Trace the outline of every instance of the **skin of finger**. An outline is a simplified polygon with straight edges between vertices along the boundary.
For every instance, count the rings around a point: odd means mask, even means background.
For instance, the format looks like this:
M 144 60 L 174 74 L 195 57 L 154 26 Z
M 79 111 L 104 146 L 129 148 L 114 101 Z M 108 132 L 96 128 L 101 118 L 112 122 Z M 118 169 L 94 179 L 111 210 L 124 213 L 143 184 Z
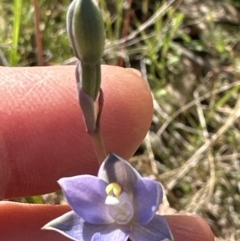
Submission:
M 201 217 L 194 215 L 169 215 L 165 217 L 167 218 L 167 220 L 172 232 L 175 241 L 214 241 L 215 239 L 213 234 L 208 224 Z
M 1 98 L 0 109 L 0 198 L 6 198 L 22 196 L 27 196 L 51 192 L 60 188 L 55 181 L 62 177 L 84 174 L 96 174 L 99 167 L 91 140 L 86 131 L 78 101 L 75 77 L 75 66 L 57 66 L 55 67 L 9 68 L 2 67 L 0 78 L 0 94 Z M 113 152 L 127 159 L 131 157 L 138 147 L 146 134 L 151 122 L 153 110 L 151 93 L 147 84 L 139 75 L 130 70 L 112 66 L 102 66 L 102 87 L 104 94 L 104 106 L 101 123 L 103 135 L 107 152 Z
M 70 210 L 68 205 L 57 205 L 59 206 L 50 205 L 24 204 L 9 202 L 0 202 L 0 240 L 9 241 L 46 241 L 65 241 L 70 240 L 53 231 L 41 230 L 41 229 L 46 223 Z M 214 241 L 214 237 L 207 223 L 201 218 L 197 216 L 173 215 L 166 216 L 175 240 L 176 241 Z

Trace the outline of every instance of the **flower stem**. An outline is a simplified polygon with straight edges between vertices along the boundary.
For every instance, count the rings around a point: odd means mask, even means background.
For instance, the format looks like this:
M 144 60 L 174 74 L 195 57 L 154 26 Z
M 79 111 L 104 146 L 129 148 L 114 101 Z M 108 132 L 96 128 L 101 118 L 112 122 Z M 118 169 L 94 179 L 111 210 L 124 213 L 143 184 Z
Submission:
M 100 123 L 102 111 L 104 103 L 103 93 L 102 89 L 100 89 L 97 103 L 98 105 L 98 112 L 96 122 L 96 128 L 94 132 L 90 134 L 92 139 L 92 140 L 98 159 L 100 166 L 101 164 L 107 156 L 103 139 L 102 134 Z
M 101 165 L 102 161 L 103 162 L 107 155 L 106 154 L 106 153 L 103 140 L 101 132 L 101 129 L 100 128 L 98 129 L 93 133 L 91 135 L 90 133 L 92 141 L 95 149 L 96 155 L 97 155 L 99 164 Z
M 82 78 L 81 74 L 82 72 L 77 70 L 79 70 L 79 65 L 77 65 L 76 70 L 76 76 L 78 91 L 79 102 L 82 112 L 86 128 L 86 129 L 92 140 L 98 159 L 99 164 L 101 164 L 106 157 L 106 153 L 104 143 L 102 136 L 101 128 L 100 123 L 103 106 L 104 103 L 103 92 L 100 87 L 98 96 L 95 102 L 92 97 L 87 94 L 82 90 L 81 83 L 80 83 Z

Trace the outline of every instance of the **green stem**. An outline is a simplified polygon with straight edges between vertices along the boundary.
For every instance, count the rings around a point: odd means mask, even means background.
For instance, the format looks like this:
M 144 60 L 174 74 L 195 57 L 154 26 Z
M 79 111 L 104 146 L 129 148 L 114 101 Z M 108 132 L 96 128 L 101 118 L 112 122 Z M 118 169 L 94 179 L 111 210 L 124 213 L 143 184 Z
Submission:
M 19 56 L 17 52 L 18 43 L 19 39 L 20 26 L 21 22 L 22 2 L 22 0 L 15 0 L 14 3 L 14 16 L 13 29 L 12 46 L 11 52 L 10 55 L 10 66 L 14 66 L 17 65 Z
M 98 107 L 98 112 L 96 122 L 96 127 L 95 131 L 91 134 L 92 141 L 98 158 L 99 163 L 101 166 L 101 164 L 107 156 L 103 139 L 101 129 L 100 123 L 103 106 L 104 104 L 103 92 L 100 88 L 98 99 L 98 103 L 97 101 Z
M 101 130 L 100 128 L 98 129 L 93 133 L 89 135 L 91 135 L 92 142 L 94 146 L 96 154 L 97 155 L 99 164 L 101 165 L 101 164 L 105 159 L 107 155 L 106 153 L 104 144 L 102 136 Z

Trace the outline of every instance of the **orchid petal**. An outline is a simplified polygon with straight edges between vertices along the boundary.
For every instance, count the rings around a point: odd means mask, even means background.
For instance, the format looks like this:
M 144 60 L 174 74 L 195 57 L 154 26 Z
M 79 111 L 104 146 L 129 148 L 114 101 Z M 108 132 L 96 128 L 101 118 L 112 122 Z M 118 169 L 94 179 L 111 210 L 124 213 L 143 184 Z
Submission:
M 134 188 L 133 199 L 134 197 L 135 217 L 135 222 L 140 225 L 145 225 L 151 221 L 151 220 L 154 216 L 158 208 L 160 203 L 162 202 L 163 194 L 163 189 L 160 183 L 157 182 L 148 178 L 143 178 L 138 180 Z
M 150 241 L 148 240 L 155 241 L 173 241 L 174 239 L 171 233 L 170 229 L 166 220 L 163 216 L 157 215 L 155 215 L 151 222 L 144 226 L 136 225 L 133 228 L 133 230 L 129 238 L 132 240 L 130 241 Z
M 104 230 L 98 233 L 95 233 L 91 241 L 107 241 L 111 240 L 118 241 L 125 241 L 128 239 L 129 235 L 131 232 L 131 227 L 127 226 L 120 225 L 114 224 L 108 227 Z
M 102 180 L 94 176 L 86 175 L 82 175 L 80 176 L 76 176 L 67 178 L 63 178 L 58 181 L 60 185 L 69 204 L 75 212 L 87 222 L 94 224 L 108 224 L 114 221 L 109 214 L 107 206 L 105 204 L 105 200 L 107 196 L 105 190 L 107 184 Z
M 42 229 L 47 230 L 52 230 L 58 232 L 68 238 L 75 241 L 91 241 L 92 237 L 95 233 L 98 233 L 105 229 L 110 225 L 105 225 L 91 224 L 86 222 L 72 211 L 69 212 L 53 220 L 44 226 Z
M 110 153 L 100 167 L 98 174 L 98 177 L 107 182 L 108 183 L 116 182 L 120 184 L 125 190 L 126 192 L 131 193 L 132 193 L 134 187 L 137 180 L 141 178 L 140 174 L 125 160 L 115 154 L 111 153 Z

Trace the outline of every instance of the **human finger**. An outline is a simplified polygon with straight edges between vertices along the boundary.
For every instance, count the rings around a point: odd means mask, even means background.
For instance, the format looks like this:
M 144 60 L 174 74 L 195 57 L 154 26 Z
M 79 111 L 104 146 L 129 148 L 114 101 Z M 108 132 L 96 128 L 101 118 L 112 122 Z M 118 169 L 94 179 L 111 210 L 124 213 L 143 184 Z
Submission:
M 53 219 L 65 213 L 70 210 L 68 205 L 56 205 L 58 206 L 50 205 L 26 204 L 8 202 L 0 202 L 0 240 L 9 241 L 65 241 L 70 240 L 53 231 L 41 230 L 44 225 Z M 167 215 L 166 218 L 169 224 L 175 241 L 214 241 L 214 237 L 207 223 L 201 218 L 197 216 L 177 215 Z
M 75 79 L 75 66 L 55 66 L 57 67 L 13 68 L 1 68 L 0 83 L 0 177 L 0 199 L 13 197 L 35 195 L 54 191 L 59 188 L 56 181 L 62 177 L 89 173 L 96 174 L 98 168 L 97 159 L 90 139 L 86 132 L 78 102 Z M 138 75 L 131 70 L 110 66 L 102 66 L 102 88 L 104 93 L 105 103 L 101 120 L 103 136 L 105 141 L 107 152 L 114 152 L 126 159 L 132 156 L 140 144 L 148 129 L 152 118 L 152 101 L 150 92 L 146 82 Z
M 174 237 L 176 241 L 213 241 L 215 240 L 212 232 L 209 226 L 205 220 L 200 217 L 196 215 L 167 215 L 166 218 L 168 222 Z

